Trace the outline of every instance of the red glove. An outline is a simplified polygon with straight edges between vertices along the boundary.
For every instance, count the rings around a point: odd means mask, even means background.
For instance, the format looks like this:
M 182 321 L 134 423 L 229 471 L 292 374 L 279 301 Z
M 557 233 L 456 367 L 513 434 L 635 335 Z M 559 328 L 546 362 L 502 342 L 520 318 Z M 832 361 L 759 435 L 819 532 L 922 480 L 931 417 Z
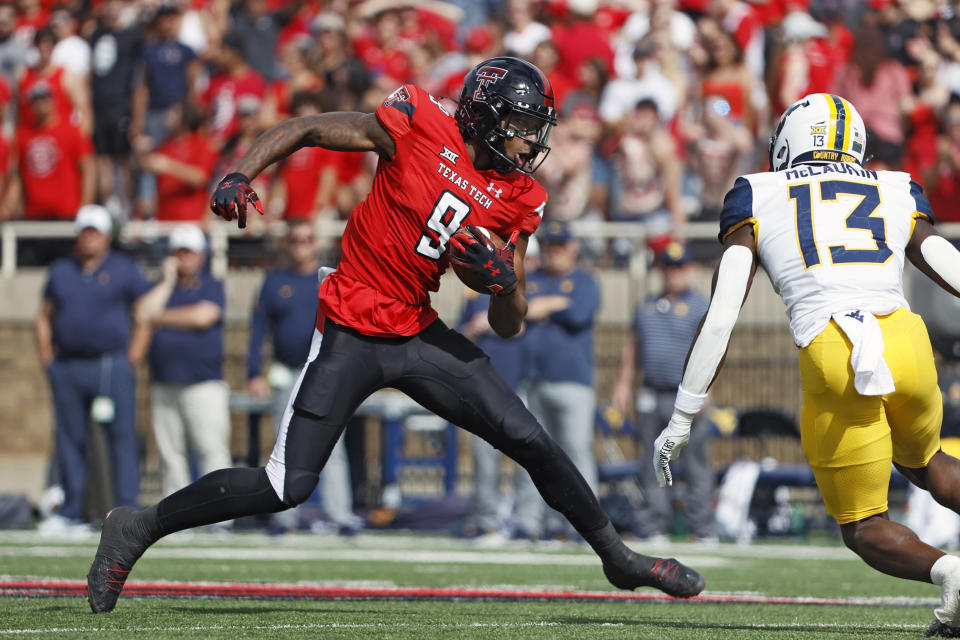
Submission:
M 519 231 L 514 231 L 503 248 L 496 248 L 492 241 L 471 225 L 466 225 L 467 234 L 455 234 L 450 237 L 450 260 L 479 273 L 490 293 L 500 296 L 511 294 L 517 286 L 517 277 L 514 270 L 514 252 Z
M 262 215 L 264 213 L 262 205 L 258 196 L 250 185 L 250 181 L 244 174 L 235 172 L 227 175 L 220 181 L 212 195 L 210 203 L 211 210 L 218 216 L 230 221 L 238 218 L 238 226 L 241 230 L 246 227 L 246 220 L 247 206 L 252 203 L 256 210 Z

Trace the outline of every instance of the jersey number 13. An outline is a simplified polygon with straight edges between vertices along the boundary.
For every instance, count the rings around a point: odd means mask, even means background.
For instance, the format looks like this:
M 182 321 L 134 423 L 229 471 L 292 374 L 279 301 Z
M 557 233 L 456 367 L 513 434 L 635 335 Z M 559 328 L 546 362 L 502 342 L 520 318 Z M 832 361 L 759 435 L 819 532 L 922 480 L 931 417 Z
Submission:
M 843 245 L 829 245 L 831 264 L 844 264 L 885 263 L 893 253 L 886 244 L 885 223 L 883 217 L 873 216 L 881 203 L 878 185 L 841 180 L 826 180 L 819 183 L 819 202 L 835 202 L 840 195 L 860 196 L 860 201 L 845 219 L 846 228 L 869 231 L 875 247 L 871 249 L 850 249 Z M 822 263 L 814 232 L 812 191 L 814 184 L 807 183 L 789 186 L 789 197 L 795 204 L 797 234 L 802 257 L 807 270 Z

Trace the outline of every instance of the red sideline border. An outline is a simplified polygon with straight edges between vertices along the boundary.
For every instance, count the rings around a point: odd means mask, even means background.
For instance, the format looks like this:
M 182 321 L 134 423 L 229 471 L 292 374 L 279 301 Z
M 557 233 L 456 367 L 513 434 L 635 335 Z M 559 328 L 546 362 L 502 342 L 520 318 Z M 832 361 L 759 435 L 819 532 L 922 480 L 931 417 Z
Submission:
M 124 595 L 130 597 L 273 600 L 369 600 L 496 601 L 587 602 L 685 602 L 701 604 L 776 604 L 799 605 L 837 605 L 927 607 L 937 603 L 930 599 L 873 598 L 828 598 L 767 596 L 747 594 L 703 594 L 690 599 L 677 599 L 660 593 L 611 591 L 572 591 L 415 587 L 354 587 L 281 584 L 168 582 L 145 582 L 136 581 L 125 584 Z M 86 597 L 86 582 L 49 580 L 0 580 L 0 597 Z

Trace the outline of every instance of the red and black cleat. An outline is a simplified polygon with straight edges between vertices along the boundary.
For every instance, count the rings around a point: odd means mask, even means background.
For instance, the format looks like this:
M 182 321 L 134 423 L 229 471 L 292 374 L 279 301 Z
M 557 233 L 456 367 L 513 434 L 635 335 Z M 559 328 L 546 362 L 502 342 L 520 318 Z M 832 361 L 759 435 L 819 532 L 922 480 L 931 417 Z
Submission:
M 702 575 L 673 558 L 666 559 L 646 557 L 635 553 L 627 567 L 617 567 L 607 564 L 603 565 L 604 572 L 610 583 L 619 588 L 629 590 L 644 586 L 654 587 L 675 598 L 690 598 L 700 593 L 706 584 Z
M 143 543 L 137 540 L 135 523 L 137 510 L 131 507 L 118 507 L 108 513 L 103 523 L 100 542 L 94 559 L 87 576 L 87 594 L 91 610 L 95 613 L 105 613 L 113 610 L 125 582 L 132 567 L 149 545 Z

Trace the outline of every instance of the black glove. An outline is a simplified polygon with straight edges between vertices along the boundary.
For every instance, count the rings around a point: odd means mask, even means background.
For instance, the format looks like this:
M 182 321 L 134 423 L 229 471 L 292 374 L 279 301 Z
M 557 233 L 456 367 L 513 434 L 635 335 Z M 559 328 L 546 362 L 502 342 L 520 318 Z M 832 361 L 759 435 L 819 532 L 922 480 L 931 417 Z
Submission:
M 250 181 L 244 174 L 235 172 L 227 175 L 220 181 L 213 193 L 210 203 L 211 210 L 217 215 L 228 221 L 238 218 L 238 227 L 242 229 L 246 227 L 247 205 L 251 203 L 262 216 L 264 212 L 262 205 L 258 196 L 250 185 Z
M 492 294 L 500 296 L 507 295 L 513 292 L 517 285 L 517 277 L 514 270 L 514 252 L 519 232 L 514 230 L 504 248 L 496 248 L 492 241 L 472 225 L 466 225 L 467 234 L 454 234 L 450 239 L 450 260 L 479 274 L 487 288 Z

